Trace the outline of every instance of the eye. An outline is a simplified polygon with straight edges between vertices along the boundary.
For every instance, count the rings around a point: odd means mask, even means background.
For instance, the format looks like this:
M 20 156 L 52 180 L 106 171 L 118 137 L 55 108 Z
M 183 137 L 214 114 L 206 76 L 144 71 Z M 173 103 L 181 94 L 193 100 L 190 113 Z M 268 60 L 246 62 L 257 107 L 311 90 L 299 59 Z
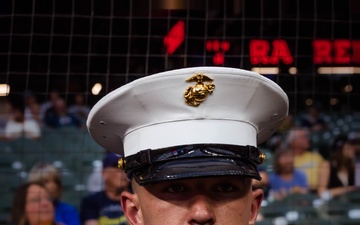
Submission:
M 222 192 L 226 193 L 228 192 L 232 192 L 236 190 L 236 187 L 233 185 L 229 183 L 222 183 L 216 186 L 216 191 L 218 192 Z
M 165 191 L 169 193 L 181 193 L 186 191 L 186 190 L 185 186 L 180 184 L 175 184 L 177 185 L 172 185 L 166 188 Z

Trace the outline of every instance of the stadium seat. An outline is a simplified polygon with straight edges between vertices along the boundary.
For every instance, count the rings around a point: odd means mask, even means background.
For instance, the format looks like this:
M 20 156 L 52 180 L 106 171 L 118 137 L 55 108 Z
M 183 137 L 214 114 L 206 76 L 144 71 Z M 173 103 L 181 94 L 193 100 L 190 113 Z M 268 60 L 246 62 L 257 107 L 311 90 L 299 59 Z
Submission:
M 314 199 L 315 201 L 318 197 L 315 195 L 317 194 L 309 193 L 304 194 L 294 193 L 296 194 L 291 194 L 286 196 L 285 198 L 281 200 L 282 203 L 286 205 L 299 206 L 307 206 L 312 207 L 313 205 Z
M 360 224 L 360 220 L 358 219 L 343 219 L 337 223 L 340 225 L 358 225 Z
M 2 194 L 1 192 L 0 210 L 0 224 L 8 224 L 9 222 L 10 217 L 11 209 L 13 198 L 13 194 L 8 194 L 10 193 Z
M 299 220 L 308 220 L 315 219 L 319 217 L 318 211 L 313 207 L 313 202 L 316 198 L 316 196 L 312 194 L 293 194 L 288 196 L 281 200 L 272 202 L 266 206 L 260 208 L 260 212 L 265 219 L 274 219 L 278 217 L 284 217 L 287 221 L 291 222 L 295 222 Z
M 11 146 L 10 146 L 8 141 L 0 141 L 0 154 L 11 153 L 12 151 L 12 150 Z
M 19 175 L 17 172 L 13 172 L 11 173 L 3 173 L 1 174 L 1 178 L 0 193 L 5 195 L 1 195 L 4 196 L 16 190 L 18 186 L 20 186 L 24 181 L 25 180 L 21 177 Z M 3 201 L 2 198 L 0 202 Z
M 316 218 L 311 219 L 299 220 L 291 222 L 288 224 L 295 225 L 340 225 L 337 221 L 328 219 Z
M 286 212 L 287 212 L 289 207 L 287 205 L 283 205 L 279 202 L 274 202 L 264 207 L 261 207 L 260 212 L 266 220 L 267 219 L 273 219 L 277 217 L 284 217 Z
M 11 171 L 13 170 L 12 166 L 13 162 L 17 161 L 17 155 L 13 153 L 2 153 L 0 157 L 0 173 L 6 172 L 7 171 Z
M 326 213 L 325 216 L 330 219 L 341 221 L 345 220 L 348 221 L 360 221 L 360 204 L 356 204 L 339 200 L 331 200 L 321 208 Z M 356 212 L 351 214 L 354 214 L 352 215 L 350 214 L 351 211 Z M 355 218 L 354 215 L 355 214 Z
M 359 132 L 360 130 L 360 113 L 356 113 L 354 114 L 353 114 L 351 123 L 350 124 L 350 130 L 354 132 Z
M 356 190 L 356 191 L 349 192 L 345 194 L 344 194 L 340 197 L 338 198 L 342 199 L 342 201 L 348 202 L 352 204 L 356 204 L 360 205 L 360 190 Z
M 12 140 L 8 142 L 11 149 L 13 153 L 18 153 L 29 152 L 38 151 L 40 150 L 40 146 L 38 145 L 37 141 L 31 140 L 27 138 L 22 137 L 14 140 Z
M 273 220 L 271 219 L 263 219 L 265 220 L 258 221 L 257 220 L 256 225 L 273 225 Z

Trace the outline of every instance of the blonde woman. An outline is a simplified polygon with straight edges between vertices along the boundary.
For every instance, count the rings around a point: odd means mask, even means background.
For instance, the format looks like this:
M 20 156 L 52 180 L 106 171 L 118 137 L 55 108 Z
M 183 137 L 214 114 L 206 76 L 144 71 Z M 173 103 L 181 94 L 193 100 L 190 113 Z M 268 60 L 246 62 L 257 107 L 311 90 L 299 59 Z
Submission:
M 50 196 L 45 188 L 42 183 L 36 182 L 30 182 L 20 186 L 16 192 L 14 196 L 12 207 L 10 225 L 37 225 L 41 224 L 56 225 L 65 225 L 62 223 L 56 223 L 55 220 L 54 207 L 51 200 Z
M 31 170 L 29 174 L 28 180 L 31 181 L 42 182 L 49 193 L 53 201 L 55 208 L 55 218 L 56 222 L 61 222 L 67 225 L 80 225 L 80 218 L 77 209 L 73 206 L 69 204 L 65 203 L 61 201 L 62 187 L 61 175 L 57 168 L 50 164 L 44 163 L 37 163 Z

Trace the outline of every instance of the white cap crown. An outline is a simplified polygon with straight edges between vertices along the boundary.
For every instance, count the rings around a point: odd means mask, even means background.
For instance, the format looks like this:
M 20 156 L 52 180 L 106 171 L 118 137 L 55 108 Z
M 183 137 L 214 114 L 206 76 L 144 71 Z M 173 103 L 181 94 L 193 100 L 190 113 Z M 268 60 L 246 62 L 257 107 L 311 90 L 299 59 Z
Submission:
M 94 140 L 106 149 L 127 156 L 132 155 L 144 149 L 156 149 L 189 144 L 225 144 L 246 146 L 247 145 L 256 146 L 270 137 L 278 128 L 282 121 L 288 114 L 288 97 L 279 86 L 271 80 L 256 73 L 239 69 L 220 67 L 194 67 L 164 72 L 142 78 L 123 86 L 108 94 L 95 105 L 89 114 L 87 125 L 90 133 Z

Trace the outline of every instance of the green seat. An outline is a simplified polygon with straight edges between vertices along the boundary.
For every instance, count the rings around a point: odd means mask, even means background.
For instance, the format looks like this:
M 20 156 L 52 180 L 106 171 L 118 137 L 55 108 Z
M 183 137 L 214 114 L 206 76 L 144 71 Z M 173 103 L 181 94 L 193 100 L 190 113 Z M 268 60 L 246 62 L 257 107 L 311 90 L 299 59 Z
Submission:
M 277 217 L 284 217 L 289 208 L 287 205 L 284 205 L 277 201 L 276 201 L 260 208 L 260 212 L 263 216 L 264 218 L 269 219 L 273 219 Z
M 342 195 L 337 197 L 336 200 L 342 201 L 343 202 L 355 204 L 359 204 L 360 206 L 360 190 L 358 190 L 356 191 L 348 192 Z
M 316 218 L 312 219 L 302 219 L 295 221 L 294 221 L 289 224 L 296 225 L 340 225 L 337 221 L 328 219 Z
M 23 137 L 16 139 L 9 142 L 9 146 L 10 146 L 13 152 L 20 153 L 38 152 L 42 152 L 43 150 L 41 142 L 41 138 L 40 140 L 33 140 Z
M 316 196 L 312 194 L 293 194 L 288 196 L 281 200 L 272 202 L 265 207 L 261 207 L 260 211 L 264 218 L 269 218 L 284 217 L 291 221 L 310 219 L 314 219 L 319 217 L 317 210 L 313 206 L 313 202 L 316 198 Z
M 337 224 L 342 225 L 359 225 L 360 223 L 360 219 L 352 219 L 344 218 L 342 219 L 337 222 Z
M 11 153 L 12 153 L 12 149 L 11 147 L 7 141 L 0 141 L 0 154 Z
M 271 219 L 263 219 L 265 220 L 258 221 L 257 220 L 256 225 L 273 225 L 273 220 Z
M 1 195 L 0 208 L 0 224 L 8 224 L 10 217 L 12 204 L 13 198 L 13 194 L 9 193 L 5 194 L 3 194 Z
M 340 220 L 347 219 L 352 219 L 350 218 L 349 217 L 349 211 L 355 209 L 359 210 L 360 212 L 360 205 L 348 202 L 345 202 L 341 200 L 337 199 L 335 200 L 331 200 L 326 204 L 323 207 L 322 205 L 322 210 L 326 213 L 326 217 L 332 219 L 336 219 Z
M 350 130 L 356 132 L 360 131 L 360 114 L 355 114 L 357 115 L 353 115 L 352 120 L 350 124 Z
M 295 193 L 297 194 L 292 194 L 288 195 L 283 199 L 281 201 L 282 204 L 294 206 L 303 206 L 308 207 L 306 206 L 312 207 L 313 205 L 313 201 L 317 199 L 318 198 L 316 194 L 310 193 L 303 194 Z
M 12 170 L 12 166 L 13 162 L 17 161 L 18 159 L 17 155 L 12 153 L 2 153 L 0 157 L 0 170 Z
M 13 172 L 11 173 L 2 173 L 1 176 L 1 181 L 0 190 L 1 196 L 4 196 L 14 192 L 17 188 L 19 186 L 24 182 L 24 179 L 19 176 L 18 176 L 17 172 Z M 2 199 L 1 201 L 3 201 Z

